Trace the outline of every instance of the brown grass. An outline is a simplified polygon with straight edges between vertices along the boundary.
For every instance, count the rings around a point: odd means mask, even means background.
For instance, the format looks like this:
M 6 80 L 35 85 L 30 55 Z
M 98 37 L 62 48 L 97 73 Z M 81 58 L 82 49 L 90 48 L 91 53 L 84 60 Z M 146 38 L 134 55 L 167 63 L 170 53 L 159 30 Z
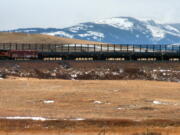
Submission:
M 20 120 L 10 120 L 0 119 L 0 135 L 8 135 L 57 135 L 61 134 L 66 135 L 70 134 L 77 135 L 104 135 L 104 130 L 106 135 L 147 135 L 147 131 L 151 135 L 178 135 L 180 132 L 180 122 L 179 118 L 180 114 L 180 107 L 179 105 L 180 101 L 179 97 L 180 93 L 180 83 L 148 81 L 89 81 L 45 80 L 22 78 L 13 78 L 11 79 L 0 80 L 0 116 L 38 116 L 59 119 L 54 121 L 42 121 Z M 82 121 L 62 120 L 65 119 L 70 119 L 73 118 L 85 118 L 86 120 Z M 168 104 L 156 105 L 152 103 L 155 100 L 162 101 Z M 56 102 L 52 104 L 44 104 L 43 100 L 53 100 Z M 101 104 L 94 104 L 94 101 L 101 101 Z M 120 107 L 125 109 L 120 110 L 116 109 Z
M 103 44 L 99 42 L 88 41 L 75 39 L 65 38 L 53 36 L 38 34 L 33 34 L 17 33 L 12 33 L 4 32 L 0 32 L 0 43 L 40 43 L 44 44 L 48 43 L 55 44 L 55 43 L 62 44 Z
M 168 121 L 164 122 L 159 120 L 153 121 L 155 120 L 136 122 L 128 120 L 94 120 L 78 121 L 80 122 L 74 121 L 60 121 L 62 120 L 54 121 L 47 121 L 43 122 L 39 121 L 17 120 L 1 120 L 0 123 L 1 128 L 0 129 L 0 134 L 5 133 L 17 135 L 24 135 L 28 134 L 30 135 L 37 134 L 35 135 L 48 134 L 52 134 L 56 135 L 63 134 L 78 134 L 76 135 L 88 134 L 99 135 L 97 134 L 113 135 L 115 134 L 130 135 L 177 135 L 180 131 L 180 130 L 179 126 L 175 127 L 171 126 L 167 126 L 172 124 L 172 121 Z M 165 127 L 161 126 L 161 124 L 165 124 L 165 123 L 168 125 Z M 154 121 L 155 122 L 160 126 L 154 125 Z
M 180 115 L 180 101 L 179 97 L 180 93 L 180 84 L 178 83 L 147 81 L 77 81 L 55 80 L 48 80 L 28 79 L 19 78 L 21 79 L 10 80 L 12 79 L 4 80 L 0 80 L 0 116 L 40 116 L 50 118 L 56 118 L 60 119 L 69 118 L 75 118 L 98 119 L 130 119 L 134 120 L 151 119 L 178 119 Z M 156 105 L 152 103 L 156 100 L 167 103 L 168 104 L 162 105 Z M 44 104 L 43 101 L 45 100 L 53 100 L 56 102 L 53 104 Z M 94 101 L 101 101 L 101 104 L 94 104 Z M 123 108 L 119 110 L 117 108 Z M 145 109 L 150 108 L 152 109 Z

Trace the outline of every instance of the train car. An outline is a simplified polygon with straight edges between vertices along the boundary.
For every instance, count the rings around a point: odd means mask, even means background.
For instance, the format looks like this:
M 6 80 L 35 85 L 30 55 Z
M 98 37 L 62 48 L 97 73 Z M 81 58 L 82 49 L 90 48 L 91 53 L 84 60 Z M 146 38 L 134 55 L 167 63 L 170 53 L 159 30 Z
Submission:
M 38 51 L 34 50 L 10 50 L 8 51 L 10 59 L 38 59 Z
M 0 50 L 0 59 L 9 59 L 10 58 L 8 50 Z

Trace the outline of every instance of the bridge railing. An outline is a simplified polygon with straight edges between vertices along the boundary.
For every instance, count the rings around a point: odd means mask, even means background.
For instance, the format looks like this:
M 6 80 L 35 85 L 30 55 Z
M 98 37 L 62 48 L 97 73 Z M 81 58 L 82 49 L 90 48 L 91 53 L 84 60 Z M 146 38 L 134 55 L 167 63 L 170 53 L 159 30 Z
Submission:
M 68 53 L 75 52 L 89 52 L 93 53 L 100 52 L 138 52 L 154 52 L 154 53 L 158 52 L 163 53 L 167 52 L 172 53 L 180 53 L 180 45 L 132 45 L 126 44 L 128 45 L 118 44 L 120 45 L 116 44 L 31 44 L 9 43 L 0 43 L 0 50 L 37 50 L 43 52 L 70 52 Z

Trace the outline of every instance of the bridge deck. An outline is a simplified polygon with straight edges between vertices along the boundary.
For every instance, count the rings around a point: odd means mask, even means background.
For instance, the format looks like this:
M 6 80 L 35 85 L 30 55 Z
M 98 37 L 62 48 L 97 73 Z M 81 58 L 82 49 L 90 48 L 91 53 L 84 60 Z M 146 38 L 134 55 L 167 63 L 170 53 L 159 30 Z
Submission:
M 77 58 L 91 58 L 94 60 L 106 60 L 112 58 L 120 58 L 126 60 L 150 59 L 161 60 L 165 60 L 176 59 L 180 60 L 180 45 L 121 45 L 103 44 L 99 45 L 81 44 L 28 44 L 4 43 L 0 43 L 0 50 L 35 50 L 39 51 L 39 56 L 41 59 L 48 58 L 60 58 L 68 60 L 74 60 Z

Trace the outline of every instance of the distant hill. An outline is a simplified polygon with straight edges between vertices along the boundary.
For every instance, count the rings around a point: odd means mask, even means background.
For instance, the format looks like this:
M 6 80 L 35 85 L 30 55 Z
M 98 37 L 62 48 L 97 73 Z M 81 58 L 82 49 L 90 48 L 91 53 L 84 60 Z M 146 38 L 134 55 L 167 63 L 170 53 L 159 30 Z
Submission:
M 28 33 L 41 34 L 50 35 L 69 38 L 73 38 L 82 40 L 86 40 L 100 42 L 111 43 L 116 44 L 114 43 L 129 44 L 175 44 L 180 43 L 180 24 L 164 24 L 156 23 L 155 21 L 151 20 L 143 20 L 137 19 L 130 17 L 115 17 L 117 18 L 113 18 L 98 20 L 98 21 L 82 23 L 71 27 L 61 29 L 55 28 L 46 28 L 48 29 L 40 28 L 30 28 L 20 29 L 8 30 L 11 32 L 19 32 Z
M 0 32 L 0 43 L 50 43 L 67 44 L 103 44 L 99 42 L 94 42 L 82 40 L 73 39 L 60 37 L 46 35 L 38 34 L 32 34 L 22 33 L 6 32 Z

